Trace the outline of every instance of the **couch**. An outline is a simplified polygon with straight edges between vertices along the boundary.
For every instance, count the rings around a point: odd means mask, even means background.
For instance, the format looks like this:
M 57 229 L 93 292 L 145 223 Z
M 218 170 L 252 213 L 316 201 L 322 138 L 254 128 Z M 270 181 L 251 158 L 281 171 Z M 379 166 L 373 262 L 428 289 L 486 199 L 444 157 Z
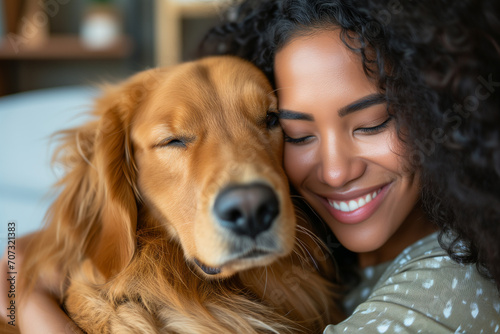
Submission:
M 16 222 L 16 238 L 40 228 L 43 222 L 44 215 L 55 195 L 51 187 L 61 175 L 61 170 L 56 167 L 51 167 L 51 157 L 57 142 L 51 135 L 56 131 L 76 126 L 88 119 L 89 115 L 85 113 L 91 108 L 93 100 L 98 91 L 92 87 L 82 86 L 74 86 L 39 90 L 10 95 L 0 98 L 0 248 L 2 254 L 7 243 L 9 222 Z

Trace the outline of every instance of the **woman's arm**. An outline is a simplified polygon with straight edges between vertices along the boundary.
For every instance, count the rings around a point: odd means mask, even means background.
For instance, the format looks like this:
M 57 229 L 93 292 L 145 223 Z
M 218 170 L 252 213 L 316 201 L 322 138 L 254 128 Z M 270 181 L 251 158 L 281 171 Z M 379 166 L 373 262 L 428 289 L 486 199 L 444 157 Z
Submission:
M 63 311 L 57 301 L 58 297 L 49 291 L 55 291 L 49 286 L 58 286 L 58 282 L 45 282 L 42 280 L 30 294 L 29 296 L 23 296 L 23 304 L 20 303 L 22 293 L 16 286 L 15 291 L 15 298 L 9 298 L 9 290 L 12 290 L 11 283 L 16 284 L 22 272 L 20 272 L 26 248 L 32 239 L 37 237 L 37 233 L 33 233 L 16 240 L 15 249 L 15 265 L 17 274 L 15 280 L 9 281 L 8 258 L 7 251 L 0 260 L 0 269 L 2 274 L 0 281 L 0 309 L 3 310 L 1 316 L 3 321 L 14 323 L 19 330 L 23 333 L 44 334 L 49 333 L 80 334 L 82 333 Z M 7 309 L 11 303 L 12 299 L 15 303 L 15 310 L 9 318 L 8 316 Z M 18 314 L 22 314 L 21 318 Z
M 21 319 L 20 328 L 22 333 L 46 334 L 47 333 L 82 334 L 82 333 L 76 325 L 63 311 L 55 298 L 45 291 L 38 289 L 32 293 L 27 301 L 23 304 L 21 309 L 24 316 Z

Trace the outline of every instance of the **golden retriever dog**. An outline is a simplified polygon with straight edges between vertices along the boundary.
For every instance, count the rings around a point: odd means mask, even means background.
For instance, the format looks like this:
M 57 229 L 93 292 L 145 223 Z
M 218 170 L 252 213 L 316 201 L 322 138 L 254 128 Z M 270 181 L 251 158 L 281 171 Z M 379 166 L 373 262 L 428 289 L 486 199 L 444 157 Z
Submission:
M 106 88 L 104 94 L 95 104 L 95 120 L 78 128 L 64 132 L 64 141 L 57 155 L 68 169 L 60 183 L 61 191 L 47 214 L 47 226 L 30 246 L 25 258 L 25 277 L 47 277 L 56 272 L 62 277 L 61 292 L 65 309 L 78 326 L 88 333 L 320 333 L 325 325 L 339 320 L 337 288 L 331 257 L 313 233 L 307 220 L 297 215 L 291 202 L 288 183 L 282 167 L 283 136 L 277 120 L 277 100 L 265 76 L 250 63 L 233 57 L 212 57 L 164 69 L 154 69 L 139 73 L 124 83 Z

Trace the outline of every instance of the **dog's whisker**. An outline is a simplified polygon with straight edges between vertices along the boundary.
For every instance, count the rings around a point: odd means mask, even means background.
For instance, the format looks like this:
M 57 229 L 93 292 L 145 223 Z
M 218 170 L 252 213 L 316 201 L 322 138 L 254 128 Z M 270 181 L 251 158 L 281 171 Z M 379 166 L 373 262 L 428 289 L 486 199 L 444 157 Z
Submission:
M 303 249 L 307 254 L 307 262 L 312 262 L 317 271 L 318 269 L 319 271 L 319 267 L 317 263 L 314 258 L 314 257 L 309 251 L 308 247 L 304 246 Z M 297 241 L 302 244 L 303 242 L 304 241 L 298 240 Z
M 296 244 L 293 250 L 293 253 L 297 255 L 297 257 L 299 260 L 299 264 L 302 266 L 304 260 L 304 256 L 303 245 L 297 242 L 298 238 L 297 240 L 296 238 Z
M 302 244 L 298 242 L 297 246 L 298 248 L 296 251 L 296 253 L 299 259 L 301 267 L 304 268 L 305 268 L 309 261 L 307 255 L 306 256 L 305 246 Z
M 298 225 L 297 227 L 297 231 L 306 235 L 314 242 L 319 246 L 323 246 L 323 241 L 316 235 L 310 230 L 303 226 Z
M 322 239 L 318 237 L 315 233 L 305 227 L 298 225 L 297 228 L 298 232 L 306 235 L 319 247 L 324 251 L 330 253 L 330 251 L 327 246 L 323 241 Z
M 306 205 L 310 211 L 319 221 L 323 222 L 323 220 L 316 211 L 317 210 L 314 210 L 304 197 L 300 195 L 291 195 L 291 198 L 294 199 L 300 199 L 304 205 Z M 302 215 L 306 215 L 305 214 L 301 212 Z M 307 218 L 303 218 L 303 219 L 308 220 Z
M 272 277 L 276 277 L 275 275 L 274 268 L 271 266 L 267 266 L 266 269 L 266 285 L 267 283 L 268 276 L 267 275 L 267 270 L 268 268 L 271 272 L 270 276 Z
M 264 286 L 264 296 L 266 295 L 267 287 L 267 283 L 268 281 L 267 276 L 267 272 L 268 268 L 267 266 L 265 271 L 266 273 L 266 277 L 265 282 L 266 282 Z
M 287 87 L 282 87 L 280 88 L 276 88 L 269 93 L 268 95 L 271 95 L 277 93 L 279 91 L 284 89 L 285 88 Z
M 195 271 L 193 270 L 191 265 L 188 263 L 186 263 L 186 265 L 191 273 L 197 277 L 198 279 L 203 280 L 203 278 L 199 276 L 199 274 Z M 180 277 L 181 279 L 183 278 L 181 277 Z
M 319 248 L 322 253 L 326 255 L 332 255 L 331 252 L 323 241 L 316 235 L 310 230 L 305 227 L 298 225 L 297 228 L 298 232 L 307 235 L 315 245 L 315 246 Z M 313 260 L 315 267 L 319 270 L 318 266 L 315 260 L 314 261 L 315 257 L 311 255 L 309 251 L 306 247 L 307 254 L 308 252 L 309 258 Z M 302 242 L 304 241 L 299 241 Z

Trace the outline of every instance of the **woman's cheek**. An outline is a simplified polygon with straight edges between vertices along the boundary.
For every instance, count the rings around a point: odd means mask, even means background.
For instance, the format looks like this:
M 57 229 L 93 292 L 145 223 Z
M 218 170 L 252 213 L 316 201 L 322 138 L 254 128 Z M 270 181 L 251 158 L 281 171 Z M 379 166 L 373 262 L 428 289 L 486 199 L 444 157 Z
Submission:
M 285 143 L 284 150 L 284 165 L 285 171 L 292 184 L 298 189 L 304 182 L 308 177 L 313 170 L 315 155 L 314 151 L 311 147 L 308 148 L 309 145 L 294 145 L 289 143 Z
M 403 147 L 395 132 L 395 129 L 388 129 L 388 130 L 380 134 L 373 136 L 368 136 L 357 141 L 357 152 L 359 152 L 359 156 L 376 164 L 382 165 L 386 169 L 396 172 L 402 170 L 405 163 L 405 156 Z

